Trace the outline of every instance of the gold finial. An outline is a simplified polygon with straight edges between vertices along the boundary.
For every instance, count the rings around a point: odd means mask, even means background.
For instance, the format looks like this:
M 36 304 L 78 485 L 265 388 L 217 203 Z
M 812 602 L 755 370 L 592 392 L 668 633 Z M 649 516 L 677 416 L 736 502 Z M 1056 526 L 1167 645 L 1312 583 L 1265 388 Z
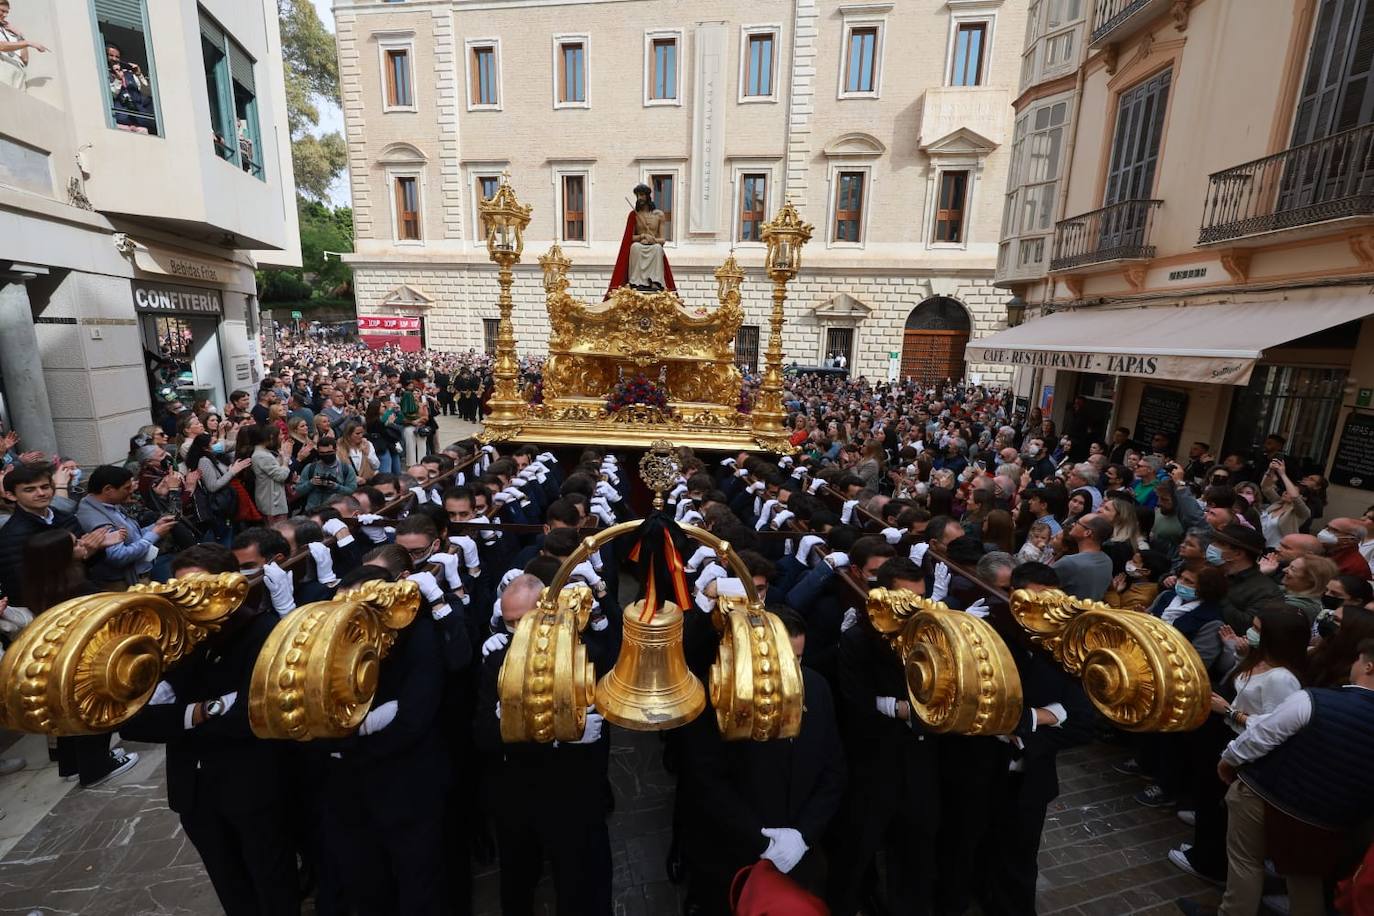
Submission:
M 640 477 L 654 494 L 654 510 L 661 510 L 664 506 L 664 494 L 672 488 L 681 470 L 681 464 L 676 453 L 674 445 L 669 441 L 660 439 L 653 442 L 639 463 Z

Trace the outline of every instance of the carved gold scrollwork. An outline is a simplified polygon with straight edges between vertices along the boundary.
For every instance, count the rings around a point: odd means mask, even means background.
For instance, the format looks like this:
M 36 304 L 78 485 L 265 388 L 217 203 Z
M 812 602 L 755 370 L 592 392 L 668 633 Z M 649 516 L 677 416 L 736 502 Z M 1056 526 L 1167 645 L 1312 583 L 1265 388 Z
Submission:
M 717 656 L 709 673 L 709 691 L 721 735 L 726 740 L 750 739 L 760 741 L 795 737 L 800 731 L 804 697 L 800 665 L 792 650 L 785 627 L 777 617 L 757 606 L 736 606 L 724 614 L 724 625 Z
M 1060 638 L 1070 622 L 1085 611 L 1097 609 L 1108 609 L 1107 605 L 1078 599 L 1057 589 L 1037 591 L 1022 589 L 1011 594 L 1010 607 L 1013 618 L 1027 633 L 1033 642 L 1051 652 L 1058 660 Z
M 238 573 L 218 576 L 198 575 L 156 586 L 141 587 L 124 593 L 104 593 L 77 598 L 60 604 L 41 614 L 18 635 L 0 663 L 0 724 L 19 731 L 64 735 L 90 734 L 111 731 L 134 715 L 150 699 L 166 664 L 181 657 L 214 630 L 237 608 L 247 590 L 246 581 Z
M 872 627 L 887 638 L 904 666 L 912 710 L 924 725 L 936 732 L 975 735 L 1010 734 L 1023 714 L 1020 678 L 1009 651 L 992 627 L 977 617 L 902 590 L 876 589 L 869 592 L 867 614 Z
M 377 687 L 380 663 L 394 643 L 397 632 L 412 623 L 421 603 L 418 588 L 411 582 L 370 581 L 331 599 L 299 607 L 275 627 L 259 654 L 252 675 L 249 702 L 250 726 L 258 737 L 304 741 L 319 738 L 343 737 L 354 733 L 369 710 Z
M 546 588 L 535 608 L 521 619 L 509 646 L 497 681 L 501 705 L 501 735 L 504 742 L 527 742 L 573 741 L 583 736 L 587 707 L 594 703 L 596 676 L 578 635 L 585 626 L 593 603 L 591 592 L 584 584 L 553 592 Z
M 1061 639 L 1059 657 L 1066 670 L 1081 678 L 1086 695 L 1108 719 L 1125 730 L 1145 732 L 1171 732 L 1196 729 L 1209 716 L 1211 687 L 1206 669 L 1191 643 L 1176 629 L 1149 614 L 1103 608 L 1082 613 L 1067 626 Z

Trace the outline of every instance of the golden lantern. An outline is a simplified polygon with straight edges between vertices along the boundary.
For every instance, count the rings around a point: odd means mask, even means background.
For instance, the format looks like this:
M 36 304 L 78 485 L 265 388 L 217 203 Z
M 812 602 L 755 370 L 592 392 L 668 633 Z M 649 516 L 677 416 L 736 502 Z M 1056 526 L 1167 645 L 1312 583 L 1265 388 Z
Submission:
M 732 251 L 725 261 L 714 273 L 717 284 L 717 298 L 723 304 L 733 296 L 738 297 L 745 273 L 736 260 Z
M 764 224 L 761 236 L 767 247 L 766 269 L 773 282 L 772 309 L 770 319 L 770 336 L 766 356 L 766 364 L 757 404 L 753 413 L 753 430 L 760 443 L 780 451 L 787 448 L 787 435 L 784 427 L 785 415 L 782 402 L 782 368 L 783 352 L 781 338 L 783 325 L 787 283 L 798 274 L 801 262 L 801 249 L 811 238 L 813 227 L 803 221 L 795 207 L 787 201 L 772 221 Z
M 500 293 L 498 302 L 500 315 L 493 375 L 494 383 L 489 415 L 481 438 L 485 441 L 509 437 L 518 431 L 521 414 L 526 404 L 518 388 L 519 368 L 511 316 L 513 305 L 511 294 L 513 264 L 519 261 L 523 252 L 524 231 L 530 220 L 532 208 L 519 201 L 510 185 L 508 172 L 503 172 L 498 188 L 491 198 L 478 202 L 479 214 L 490 259 L 498 265 Z
M 546 292 L 552 292 L 566 285 L 566 275 L 572 263 L 570 259 L 565 256 L 563 251 L 559 245 L 555 243 L 547 252 L 538 258 L 543 274 L 543 282 Z

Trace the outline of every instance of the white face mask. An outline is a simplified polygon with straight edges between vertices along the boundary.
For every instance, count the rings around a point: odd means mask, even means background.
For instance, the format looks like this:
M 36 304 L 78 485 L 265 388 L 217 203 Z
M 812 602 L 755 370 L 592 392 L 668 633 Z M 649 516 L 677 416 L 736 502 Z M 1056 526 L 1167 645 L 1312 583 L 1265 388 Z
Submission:
M 1033 457 L 1037 456 L 1040 451 L 1040 445 L 1032 444 L 1027 447 L 1026 452 L 1028 456 Z
M 1340 535 L 1336 532 L 1329 528 L 1325 528 L 1319 532 L 1317 536 L 1319 541 L 1324 545 L 1330 546 L 1338 543 L 1340 539 Z

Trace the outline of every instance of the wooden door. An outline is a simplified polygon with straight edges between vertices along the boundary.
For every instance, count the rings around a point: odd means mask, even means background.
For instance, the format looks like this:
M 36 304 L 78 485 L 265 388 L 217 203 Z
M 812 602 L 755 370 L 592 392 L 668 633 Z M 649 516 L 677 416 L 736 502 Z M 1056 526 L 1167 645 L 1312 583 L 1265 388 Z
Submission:
M 964 354 L 969 335 L 966 331 L 944 330 L 907 330 L 904 335 L 900 374 L 902 379 L 910 377 L 923 384 L 930 385 L 949 379 L 958 382 L 964 377 Z

